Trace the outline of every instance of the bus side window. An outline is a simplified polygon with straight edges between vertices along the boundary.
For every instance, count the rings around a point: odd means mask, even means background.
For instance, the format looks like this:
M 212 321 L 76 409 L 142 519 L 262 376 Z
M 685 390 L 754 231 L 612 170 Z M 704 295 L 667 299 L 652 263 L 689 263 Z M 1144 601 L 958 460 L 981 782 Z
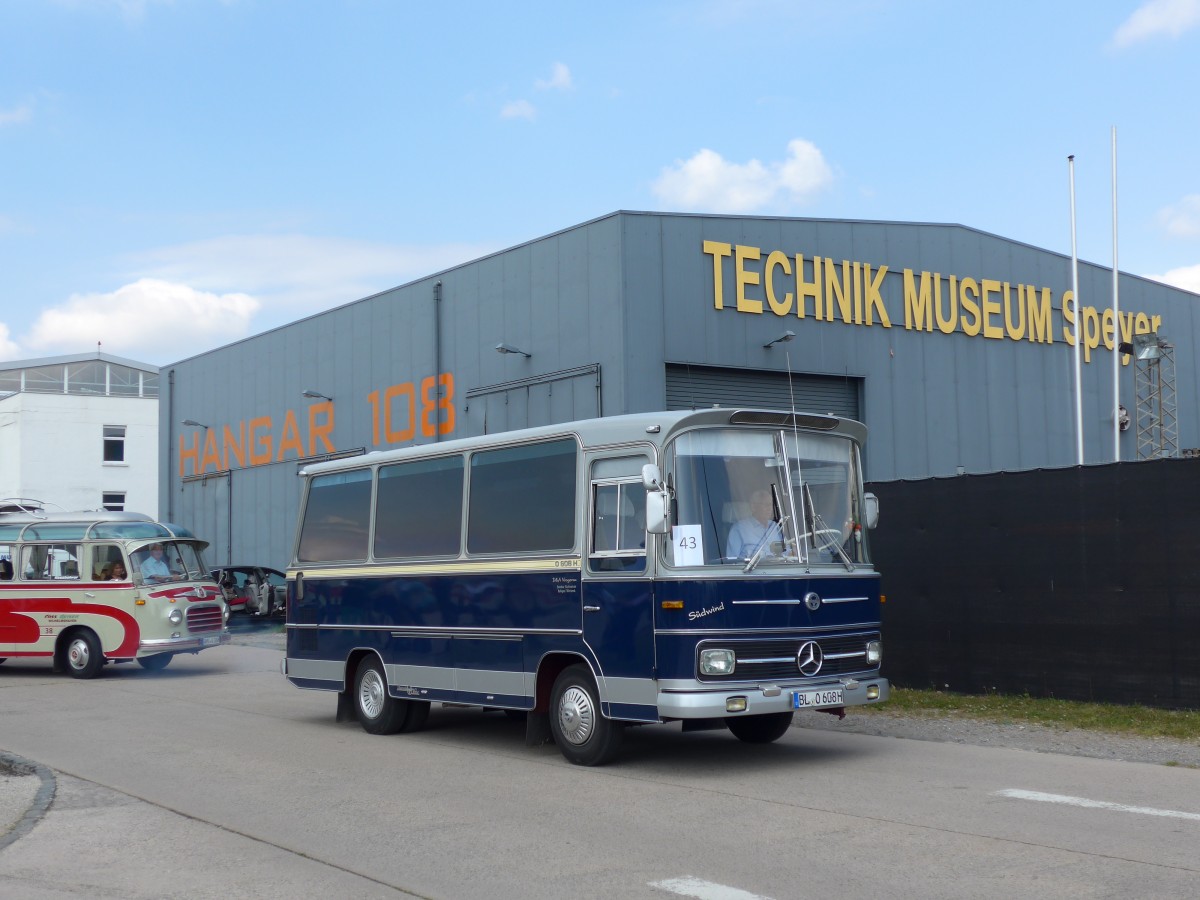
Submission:
M 12 580 L 14 570 L 10 559 L 4 558 L 6 559 L 0 559 L 0 581 L 5 581 Z

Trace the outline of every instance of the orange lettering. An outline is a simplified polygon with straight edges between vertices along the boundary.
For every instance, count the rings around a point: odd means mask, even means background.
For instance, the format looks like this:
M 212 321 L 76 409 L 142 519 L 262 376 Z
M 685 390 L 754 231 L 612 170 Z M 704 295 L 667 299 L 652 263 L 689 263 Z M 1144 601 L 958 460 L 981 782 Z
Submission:
M 203 454 L 200 461 L 199 470 L 201 473 L 206 472 L 211 461 L 214 471 L 220 471 L 222 467 L 221 457 L 217 443 L 217 437 L 213 429 L 210 428 L 205 431 L 205 438 Z
M 334 407 L 331 400 L 310 405 L 308 416 L 309 438 L 309 455 L 316 455 L 318 440 L 323 444 L 326 452 L 331 453 L 336 452 L 329 436 L 334 427 Z M 316 419 L 319 413 L 325 413 L 325 423 L 319 426 Z
M 186 435 L 181 434 L 179 438 L 179 477 L 184 477 L 186 473 L 185 468 L 185 460 L 191 460 L 192 466 L 192 474 L 196 474 L 199 463 L 200 449 L 200 441 L 197 434 L 191 448 L 187 447 Z
M 271 417 L 265 416 L 251 419 L 249 425 L 249 461 L 252 466 L 270 463 L 273 455 L 273 439 L 270 431 L 272 427 Z M 256 436 L 255 432 L 261 429 L 266 429 L 266 435 Z
M 240 467 L 246 467 L 245 450 L 245 422 L 241 420 L 238 424 L 239 433 L 236 441 L 228 424 L 223 427 L 223 452 L 226 469 L 231 468 L 232 459 L 236 458 Z
M 304 456 L 304 446 L 299 434 L 298 426 L 293 409 L 289 409 L 286 414 L 281 437 L 278 445 L 277 460 L 283 460 L 286 449 L 294 449 L 298 458 Z

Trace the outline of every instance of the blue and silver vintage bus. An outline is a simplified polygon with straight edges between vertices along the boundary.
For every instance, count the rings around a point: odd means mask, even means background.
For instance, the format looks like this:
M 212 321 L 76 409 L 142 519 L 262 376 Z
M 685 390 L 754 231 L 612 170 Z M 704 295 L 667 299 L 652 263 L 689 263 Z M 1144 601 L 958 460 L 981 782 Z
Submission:
M 875 498 L 863 492 L 860 456 L 866 430 L 859 422 L 825 415 L 717 408 L 610 417 L 465 439 L 309 465 L 289 573 L 285 674 L 297 687 L 337 692 L 339 721 L 356 718 L 369 733 L 407 732 L 422 727 L 433 703 L 472 705 L 526 714 L 528 743 L 554 740 L 570 763 L 596 766 L 615 756 L 626 725 L 680 721 L 685 730 L 724 726 L 746 743 L 770 743 L 785 734 L 796 710 L 832 712 L 887 700 L 890 686 L 881 676 L 880 579 L 871 566 L 867 533 L 879 515 Z

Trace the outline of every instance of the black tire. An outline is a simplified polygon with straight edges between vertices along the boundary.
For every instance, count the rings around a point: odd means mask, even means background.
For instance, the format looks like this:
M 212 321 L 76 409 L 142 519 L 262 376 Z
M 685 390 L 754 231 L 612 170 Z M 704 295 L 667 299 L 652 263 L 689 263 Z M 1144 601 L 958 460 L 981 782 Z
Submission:
M 136 660 L 143 668 L 149 671 L 162 671 L 169 665 L 173 658 L 173 654 L 166 653 L 145 657 L 140 657 Z
M 393 698 L 389 695 L 387 681 L 382 664 L 376 656 L 372 655 L 363 659 L 356 670 L 353 698 L 357 717 L 364 730 L 372 734 L 383 735 L 394 734 L 404 729 L 411 707 L 410 701 Z
M 399 731 L 403 733 L 409 733 L 421 730 L 427 721 L 431 705 L 428 701 L 407 700 L 408 712 L 407 716 Z
M 596 685 L 586 665 L 574 665 L 564 670 L 555 681 L 551 696 L 550 721 L 553 737 L 564 757 L 573 764 L 587 766 L 603 765 L 613 759 L 620 747 L 624 731 L 623 724 L 606 718 L 602 714 Z
M 91 679 L 99 673 L 105 662 L 100 642 L 95 633 L 88 628 L 80 628 L 69 634 L 62 652 L 65 668 L 72 677 L 80 679 Z
M 744 717 L 735 717 L 726 719 L 727 728 L 741 741 L 753 744 L 764 744 L 776 741 L 786 733 L 791 725 L 794 713 L 790 711 L 782 713 L 763 714 Z

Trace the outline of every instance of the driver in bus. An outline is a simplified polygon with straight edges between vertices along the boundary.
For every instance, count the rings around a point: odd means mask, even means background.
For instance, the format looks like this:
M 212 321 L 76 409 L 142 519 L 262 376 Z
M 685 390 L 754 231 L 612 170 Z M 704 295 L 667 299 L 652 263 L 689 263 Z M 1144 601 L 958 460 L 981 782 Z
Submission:
M 140 571 L 145 582 L 158 582 L 170 580 L 172 576 L 168 566 L 163 557 L 164 550 L 162 544 L 156 543 L 151 545 L 149 555 L 141 562 Z
M 768 490 L 761 489 L 753 492 L 750 499 L 750 515 L 737 522 L 730 531 L 727 543 L 725 555 L 727 559 L 741 560 L 748 558 L 765 542 L 767 553 L 773 555 L 771 544 L 783 542 L 783 537 L 779 525 L 772 517 L 774 512 L 771 495 Z

